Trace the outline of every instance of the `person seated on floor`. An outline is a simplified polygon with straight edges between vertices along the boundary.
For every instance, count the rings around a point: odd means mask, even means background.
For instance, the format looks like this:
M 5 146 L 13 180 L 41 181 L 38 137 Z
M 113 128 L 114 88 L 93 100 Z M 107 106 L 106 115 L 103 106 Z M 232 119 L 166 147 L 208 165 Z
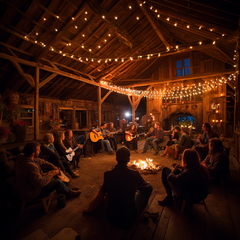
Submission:
M 174 145 L 179 138 L 181 130 L 181 128 L 177 125 L 175 126 L 174 127 L 172 133 L 169 137 L 170 137 L 170 139 L 167 143 L 164 151 L 160 156 L 162 157 L 166 155 L 170 146 Z
M 79 177 L 79 175 L 78 173 L 74 173 L 70 167 L 67 161 L 64 157 L 59 156 L 59 155 L 53 143 L 54 143 L 54 137 L 52 133 L 47 133 L 43 138 L 43 144 L 41 145 L 41 149 L 40 158 L 44 159 L 44 160 L 49 162 L 56 166 L 56 167 L 60 167 L 60 168 L 63 172 L 63 173 L 67 175 L 67 173 L 70 174 L 71 177 L 75 178 Z
M 67 129 L 65 133 L 65 139 L 63 141 L 64 146 L 68 149 L 71 148 L 72 150 L 76 149 L 75 152 L 74 160 L 76 163 L 75 167 L 79 167 L 80 158 L 81 154 L 81 150 L 83 147 L 83 145 L 79 144 L 75 139 L 73 136 L 73 133 L 71 129 Z
M 111 170 L 104 173 L 104 182 L 102 186 L 102 192 L 104 193 L 106 202 L 105 207 L 105 213 L 108 220 L 114 224 L 121 225 L 128 225 L 132 223 L 135 219 L 138 214 L 144 209 L 152 192 L 152 188 L 151 184 L 144 180 L 140 173 L 134 170 L 130 170 L 127 165 L 130 160 L 130 152 L 127 148 L 123 147 L 116 152 L 116 157 L 117 165 Z
M 102 151 L 106 150 L 105 149 L 104 143 L 105 145 L 106 143 L 107 150 L 109 154 L 113 155 L 114 153 L 110 143 L 106 138 L 109 132 L 106 128 L 107 124 L 104 120 L 101 124 L 100 129 L 99 127 L 92 130 L 92 132 L 96 134 L 98 138 L 104 137 L 103 138 L 105 139 L 99 139 L 99 140 L 101 144 Z
M 208 123 L 204 123 L 202 126 L 203 132 L 202 136 L 199 136 L 197 140 L 197 144 L 194 145 L 193 148 L 194 149 L 199 153 L 201 160 L 201 161 L 205 159 L 208 154 L 209 146 L 208 148 L 209 144 L 208 143 L 210 139 L 215 138 L 219 138 L 218 134 L 212 130 L 210 124 Z M 200 144 L 199 142 L 200 140 Z
M 179 135 L 180 135 L 178 140 L 174 142 L 176 143 L 168 148 L 167 156 L 165 157 L 170 157 L 168 156 L 173 155 L 175 160 L 177 160 L 179 156 L 180 153 L 184 151 L 184 150 L 192 147 L 192 142 L 188 134 L 188 130 L 182 128 Z
M 202 165 L 206 167 L 208 169 L 210 177 L 218 179 L 222 179 L 229 175 L 230 174 L 229 165 L 229 159 L 227 155 L 225 154 L 223 144 L 221 140 L 217 138 L 211 138 L 209 141 L 209 155 L 202 161 Z
M 205 199 L 208 195 L 209 177 L 208 171 L 200 163 L 199 155 L 195 150 L 191 149 L 185 149 L 182 156 L 182 161 L 181 165 L 176 163 L 172 163 L 173 170 L 169 169 L 171 168 L 164 167 L 162 171 L 162 182 L 167 194 L 167 196 L 163 200 L 157 201 L 161 205 L 173 205 L 173 193 L 178 201 L 185 199 L 186 203 L 189 204 L 199 202 Z
M 131 124 L 130 126 L 125 129 L 125 143 L 126 147 L 130 150 L 130 143 L 133 143 L 135 152 L 138 152 L 138 137 L 139 137 L 137 133 L 137 129 L 135 124 Z
M 55 138 L 54 145 L 60 157 L 65 159 L 68 163 L 70 166 L 71 164 L 73 168 L 76 169 L 76 161 L 75 156 L 76 155 L 72 156 L 71 155 L 73 151 L 68 151 L 68 150 L 63 143 L 63 141 L 65 138 L 65 133 L 62 131 L 58 131 L 57 135 Z M 70 159 L 69 161 L 69 156 L 71 156 Z
M 112 148 L 116 151 L 117 151 L 117 142 L 115 137 L 112 133 L 107 139 L 109 140 Z M 113 122 L 109 122 L 107 125 L 106 130 L 110 131 L 109 132 L 115 133 L 119 132 L 115 129 L 117 128 L 114 128 L 114 124 Z
M 159 151 L 158 146 L 158 144 L 162 142 L 164 138 L 164 132 L 162 128 L 161 127 L 159 122 L 156 122 L 154 125 L 154 130 L 151 132 L 147 134 L 147 136 L 144 147 L 142 153 L 146 153 L 148 148 L 149 143 L 152 141 L 153 146 L 155 151 L 154 155 L 157 155 Z
M 26 144 L 23 150 L 24 156 L 20 155 L 17 157 L 15 175 L 16 183 L 18 191 L 20 196 L 23 201 L 30 201 L 36 199 L 43 198 L 47 196 L 56 189 L 57 194 L 64 194 L 67 198 L 78 197 L 81 193 L 79 190 L 77 191 L 72 190 L 68 187 L 59 179 L 52 178 L 60 173 L 60 169 L 48 162 L 44 160 L 39 158 L 40 148 L 40 143 L 31 142 Z M 48 172 L 44 174 L 42 170 L 47 168 Z

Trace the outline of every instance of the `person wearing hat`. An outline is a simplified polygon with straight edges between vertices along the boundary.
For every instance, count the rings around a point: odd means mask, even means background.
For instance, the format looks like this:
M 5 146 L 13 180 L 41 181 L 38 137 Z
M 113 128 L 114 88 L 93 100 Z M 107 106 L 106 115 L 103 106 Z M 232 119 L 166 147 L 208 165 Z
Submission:
M 143 209 L 145 207 L 152 192 L 152 188 L 151 184 L 144 180 L 139 171 L 132 170 L 128 168 L 128 163 L 130 160 L 130 152 L 127 148 L 123 147 L 116 152 L 116 159 L 117 163 L 113 169 L 104 173 L 104 182 L 102 188 L 102 192 L 104 193 L 106 202 L 105 207 L 105 213 L 107 218 L 111 223 L 119 225 L 128 225 L 134 222 L 136 217 Z

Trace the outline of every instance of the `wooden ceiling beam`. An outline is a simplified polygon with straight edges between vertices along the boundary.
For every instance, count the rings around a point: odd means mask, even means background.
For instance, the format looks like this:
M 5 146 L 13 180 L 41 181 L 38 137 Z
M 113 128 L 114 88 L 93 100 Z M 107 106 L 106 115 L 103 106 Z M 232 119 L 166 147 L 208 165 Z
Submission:
M 62 38 L 65 33 L 69 30 L 70 26 L 74 24 L 74 23 L 81 15 L 84 11 L 85 10 L 84 7 L 86 5 L 86 1 L 84 1 L 84 2 L 80 8 L 79 8 L 78 12 L 74 15 L 74 19 L 71 18 L 58 33 L 49 43 L 46 43 L 50 46 L 54 46 L 54 44 Z M 44 49 L 37 57 L 36 59 L 38 60 L 42 58 L 46 53 L 46 52 L 50 50 L 47 49 Z M 33 0 L 35 1 L 37 0 Z
M 165 15 L 169 16 L 170 18 L 179 19 L 180 23 L 183 21 L 188 21 L 186 22 L 197 24 L 200 26 L 204 25 L 206 27 L 218 29 L 220 32 L 231 36 L 232 35 L 234 34 L 234 31 L 227 28 L 225 28 L 219 25 L 217 25 L 211 22 L 212 23 L 207 22 L 206 20 L 202 18 L 198 18 L 194 15 L 193 15 L 189 12 L 184 12 L 179 9 L 171 9 L 165 5 L 158 1 L 151 4 L 158 9 L 159 13 Z M 159 18 L 160 21 L 164 20 L 162 19 L 164 18 Z M 174 6 L 172 5 L 171 5 L 172 7 Z
M 7 48 L 11 49 L 20 53 L 22 53 L 29 56 L 33 57 L 33 55 L 28 52 L 25 51 L 18 48 L 12 46 L 8 44 L 1 42 L 0 41 L 0 45 L 1 45 Z
M 105 21 L 110 27 L 114 29 L 116 34 L 122 41 L 122 43 L 123 43 L 128 46 L 132 49 L 133 48 L 135 44 L 133 39 L 132 38 L 122 26 L 112 19 L 109 15 L 101 6 L 96 0 L 92 0 L 87 2 L 92 11 Z M 104 18 L 101 17 L 104 16 Z
M 50 81 L 59 74 L 53 73 L 55 74 L 52 74 L 48 77 L 39 83 L 39 88 L 40 88 Z
M 150 15 L 144 5 L 144 3 L 141 8 L 141 9 L 143 12 L 145 16 L 146 17 L 153 28 L 154 30 L 157 34 L 163 43 L 164 43 L 165 47 L 170 49 L 170 46 L 168 42 L 166 41 L 158 27 L 158 23 L 156 22 L 155 18 Z M 138 0 L 136 0 L 138 4 L 138 5 L 142 4 L 142 1 Z
M 95 77 L 91 75 L 77 70 L 72 68 L 60 63 L 56 62 L 52 62 L 52 63 L 58 66 L 60 66 L 66 69 L 70 70 L 79 74 L 84 75 L 88 77 L 92 80 L 96 78 Z M 51 61 L 48 60 L 44 58 L 41 59 L 47 62 L 51 62 Z
M 221 71 L 205 73 L 195 74 L 188 75 L 183 77 L 178 77 L 159 80 L 146 82 L 144 83 L 139 83 L 128 85 L 123 86 L 125 87 L 136 87 L 152 85 L 156 85 L 160 84 L 177 82 L 181 81 L 185 81 L 195 79 L 203 78 L 212 77 L 224 74 L 231 74 L 236 72 L 235 68 L 230 68 L 232 69 L 225 69 Z

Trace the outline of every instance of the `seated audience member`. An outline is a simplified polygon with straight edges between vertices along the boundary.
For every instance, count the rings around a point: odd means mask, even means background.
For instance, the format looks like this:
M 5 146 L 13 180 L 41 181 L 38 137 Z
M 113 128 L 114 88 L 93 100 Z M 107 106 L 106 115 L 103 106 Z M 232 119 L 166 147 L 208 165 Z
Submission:
M 107 125 L 105 121 L 103 123 L 102 121 L 100 128 L 96 128 L 92 130 L 94 133 L 98 135 L 98 137 L 104 137 L 104 139 L 101 139 L 99 140 L 101 144 L 102 151 L 106 150 L 105 149 L 104 143 L 105 145 L 106 143 L 107 150 L 109 154 L 114 155 L 113 150 L 109 141 L 109 140 L 106 139 L 107 133 L 109 133 L 108 129 L 107 131 L 106 129 L 106 125 Z
M 173 170 L 166 167 L 163 168 L 162 173 L 162 182 L 165 188 L 167 195 L 164 199 L 157 202 L 161 205 L 173 205 L 173 193 L 179 201 L 185 199 L 187 204 L 203 201 L 201 200 L 205 199 L 208 193 L 209 177 L 207 170 L 200 163 L 199 155 L 195 150 L 191 149 L 187 149 L 183 151 L 182 160 L 182 166 L 176 163 L 172 164 Z
M 130 160 L 130 152 L 127 148 L 123 147 L 116 152 L 116 156 L 117 164 L 113 169 L 104 173 L 104 184 L 103 182 L 102 190 L 105 195 L 106 200 L 105 209 L 105 214 L 109 221 L 115 224 L 120 225 L 128 225 L 132 223 L 135 219 L 138 214 L 143 210 L 147 203 L 152 191 L 152 187 L 150 183 L 146 182 L 138 171 L 130 170 L 127 165 Z
M 162 142 L 164 138 L 164 132 L 162 128 L 161 130 L 160 123 L 158 122 L 156 122 L 154 126 L 154 130 L 148 134 L 147 135 L 147 136 L 144 147 L 142 153 L 145 153 L 147 151 L 149 143 L 152 141 L 153 146 L 155 151 L 154 155 L 157 155 L 159 151 L 158 148 L 158 144 Z
M 182 129 L 178 126 L 175 126 L 173 129 L 172 134 L 170 136 L 170 140 L 167 142 L 166 147 L 164 151 L 160 156 L 162 157 L 166 155 L 170 146 L 174 145 L 179 138 L 181 130 Z
M 79 148 L 75 150 L 75 152 L 74 161 L 76 162 L 75 166 L 78 167 L 79 167 L 80 156 L 81 154 L 81 148 L 84 146 L 79 144 L 78 143 L 73 136 L 73 133 L 71 129 L 67 129 L 65 133 L 65 139 L 63 141 L 64 146 L 68 149 L 70 148 L 75 149 L 76 147 L 80 147 Z
M 131 141 L 127 141 L 125 138 L 125 143 L 126 147 L 130 150 L 130 143 L 133 143 L 134 144 L 134 148 L 135 152 L 139 152 L 137 151 L 138 149 L 138 140 L 137 129 L 135 124 L 131 124 L 130 126 L 125 129 L 125 136 L 126 136 L 131 138 L 132 136 L 132 140 Z
M 168 150 L 168 154 L 167 155 L 168 157 L 171 152 L 172 154 L 172 149 L 174 154 L 174 159 L 178 159 L 180 153 L 184 151 L 185 149 L 193 147 L 192 146 L 192 142 L 189 136 L 188 135 L 187 129 L 181 129 L 180 136 L 178 140 L 174 142 L 176 143 L 169 148 Z
M 208 143 L 210 139 L 215 138 L 219 138 L 218 134 L 212 130 L 210 124 L 208 123 L 204 123 L 202 127 L 202 128 L 204 132 L 202 135 L 203 136 L 198 137 L 198 141 L 200 141 L 200 144 L 196 145 L 193 146 L 193 150 L 194 149 L 199 153 L 201 160 L 204 160 L 205 158 L 208 154 L 209 146 L 208 148 Z
M 112 148 L 114 148 L 115 151 L 117 151 L 117 142 L 114 135 L 112 133 L 107 139 L 109 140 Z M 116 128 L 114 128 L 114 124 L 113 122 L 109 122 L 107 125 L 106 130 L 109 130 L 107 131 L 117 133 Z
M 22 200 L 26 201 L 30 201 L 37 198 L 42 198 L 48 196 L 52 191 L 56 190 L 58 194 L 64 194 L 68 198 L 80 196 L 81 192 L 72 190 L 65 185 L 60 179 L 54 179 L 53 177 L 59 174 L 59 169 L 52 164 L 44 160 L 39 158 L 40 148 L 40 144 L 32 142 L 25 145 L 23 150 L 24 156 L 20 155 L 17 157 L 15 175 L 16 183 L 19 194 Z M 48 169 L 48 172 L 45 174 L 43 173 L 43 169 Z
M 41 158 L 49 162 L 58 167 L 66 174 L 66 172 L 70 174 L 73 178 L 75 178 L 79 177 L 79 174 L 73 172 L 68 163 L 65 157 L 60 157 L 53 143 L 54 143 L 54 137 L 52 133 L 48 133 L 44 136 L 43 141 L 43 143 L 41 147 L 41 149 L 40 158 Z
M 76 163 L 74 157 L 74 155 L 71 161 L 68 160 L 67 155 L 72 153 L 72 151 L 68 152 L 67 149 L 63 143 L 64 138 L 65 140 L 65 135 L 63 131 L 59 131 L 58 134 L 59 135 L 55 137 L 54 145 L 60 157 L 60 158 L 64 158 L 68 164 L 68 165 L 72 164 L 72 166 L 76 168 L 75 165 L 76 167 Z
M 226 176 L 230 174 L 229 167 L 229 160 L 227 155 L 225 154 L 223 145 L 221 140 L 217 138 L 211 138 L 209 141 L 209 154 L 202 163 L 202 165 L 206 167 L 208 169 L 210 177 L 216 178 L 219 179 L 225 178 Z

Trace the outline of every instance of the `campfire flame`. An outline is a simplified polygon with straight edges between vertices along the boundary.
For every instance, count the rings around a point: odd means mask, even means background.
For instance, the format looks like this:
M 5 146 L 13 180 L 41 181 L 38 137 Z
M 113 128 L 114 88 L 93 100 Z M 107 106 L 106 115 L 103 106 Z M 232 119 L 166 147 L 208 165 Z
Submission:
M 153 159 L 147 158 L 145 159 L 147 160 L 134 160 L 132 164 L 133 165 L 137 166 L 136 167 L 141 169 L 142 170 L 147 169 L 151 170 L 149 169 L 155 169 L 157 168 L 156 164 L 153 163 Z

